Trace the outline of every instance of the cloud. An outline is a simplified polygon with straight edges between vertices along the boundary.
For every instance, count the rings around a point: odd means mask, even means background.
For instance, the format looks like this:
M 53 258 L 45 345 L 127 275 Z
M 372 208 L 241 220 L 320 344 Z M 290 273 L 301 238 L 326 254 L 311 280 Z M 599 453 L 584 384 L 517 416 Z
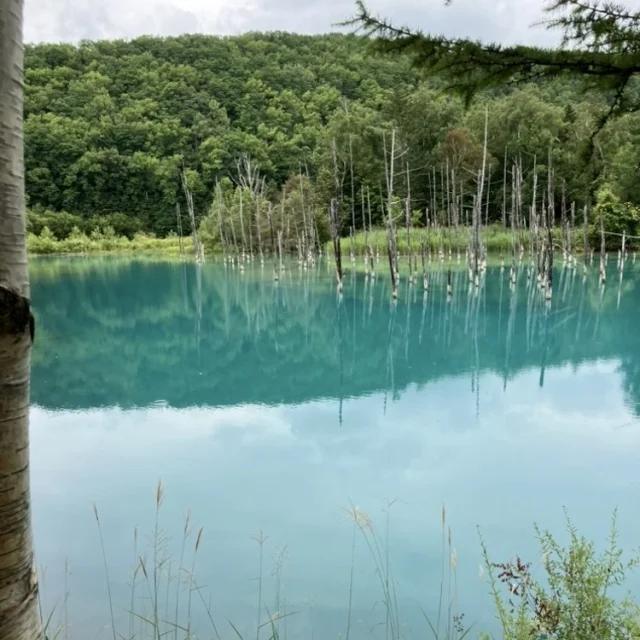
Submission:
M 583 364 L 576 373 L 570 366 L 548 368 L 544 390 L 538 387 L 539 370 L 531 368 L 511 378 L 505 392 L 502 379 L 493 374 L 482 375 L 480 405 L 465 375 L 438 380 L 419 388 L 412 386 L 387 404 L 382 393 L 344 400 L 340 424 L 338 401 L 320 401 L 293 406 L 193 407 L 179 410 L 164 406 L 125 410 L 116 407 L 81 411 L 51 411 L 31 407 L 32 486 L 36 543 L 40 563 L 50 568 L 48 598 L 60 598 L 65 557 L 73 568 L 71 615 L 78 637 L 88 637 L 106 613 L 100 573 L 102 560 L 91 503 L 96 500 L 105 531 L 116 601 L 125 601 L 133 525 L 146 533 L 153 525 L 154 480 L 162 476 L 168 490 L 161 521 L 177 545 L 186 508 L 193 508 L 193 521 L 206 531 L 200 559 L 203 583 L 211 586 L 217 609 L 234 621 L 253 620 L 257 548 L 249 536 L 262 528 L 269 537 L 264 566 L 277 548 L 288 544 L 291 560 L 286 569 L 287 597 L 295 598 L 293 609 L 312 591 L 317 607 L 317 637 L 336 637 L 328 611 L 337 610 L 342 624 L 349 574 L 351 529 L 341 508 L 352 500 L 383 527 L 382 498 L 400 498 L 392 513 L 391 544 L 399 597 L 413 600 L 418 592 L 435 603 L 440 557 L 439 509 L 445 501 L 459 563 L 459 583 L 468 585 L 465 611 L 471 619 L 481 621 L 485 611 L 484 588 L 473 590 L 479 559 L 477 524 L 500 561 L 515 553 L 534 560 L 538 551 L 530 528 L 534 520 L 561 533 L 564 504 L 587 536 L 603 539 L 613 505 L 621 505 L 622 547 L 633 547 L 639 512 L 637 460 L 640 449 L 640 422 L 625 405 L 616 360 Z M 353 606 L 368 618 L 379 595 L 377 579 L 363 545 Z
M 355 4 L 353 0 L 134 0 L 26 0 L 25 38 L 28 42 L 49 41 L 76 42 L 83 39 L 131 38 L 144 34 L 169 36 L 184 33 L 236 34 L 248 31 L 271 31 L 278 30 L 305 33 L 320 33 L 336 30 L 334 25 L 353 14 Z M 534 0 L 457 0 L 448 8 L 442 0 L 370 0 L 370 6 L 373 11 L 429 32 L 507 42 L 521 41 L 543 43 L 552 41 L 553 36 L 541 29 L 530 30 L 531 24 L 541 18 L 541 1 Z

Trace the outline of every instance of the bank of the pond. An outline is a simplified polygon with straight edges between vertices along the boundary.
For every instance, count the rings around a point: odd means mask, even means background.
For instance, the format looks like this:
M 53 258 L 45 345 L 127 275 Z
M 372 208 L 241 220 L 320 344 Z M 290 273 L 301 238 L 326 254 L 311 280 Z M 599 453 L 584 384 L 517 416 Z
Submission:
M 27 250 L 31 255 L 108 254 L 152 253 L 178 257 L 181 253 L 180 239 L 173 233 L 165 238 L 158 238 L 151 234 L 137 233 L 131 238 L 116 235 L 112 232 L 92 232 L 90 236 L 80 232 L 74 232 L 64 239 L 58 239 L 46 228 L 40 235 L 29 234 L 27 240 Z M 409 242 L 415 254 L 419 254 L 423 241 L 431 252 L 440 251 L 464 254 L 468 244 L 470 229 L 462 227 L 458 229 L 443 227 L 428 232 L 420 228 L 413 228 L 408 235 L 405 229 L 399 229 L 397 235 L 397 247 L 400 254 L 406 254 Z M 374 229 L 370 232 L 358 232 L 352 238 L 344 237 L 341 241 L 343 255 L 352 252 L 362 256 L 369 245 L 381 255 L 386 253 L 386 229 Z M 508 256 L 512 250 L 513 234 L 501 225 L 492 225 L 481 229 L 481 242 L 493 256 Z M 583 231 L 579 229 L 571 231 L 570 245 L 572 253 L 582 253 L 584 245 Z M 207 255 L 222 253 L 222 249 L 214 237 L 200 237 Z M 518 251 L 521 243 L 526 252 L 529 248 L 529 231 L 519 232 L 517 239 Z M 557 251 L 561 252 L 562 242 L 561 230 L 557 227 L 554 231 L 554 241 Z M 192 255 L 191 237 L 184 237 L 181 243 L 186 255 Z M 609 249 L 619 248 L 620 239 L 610 234 L 607 240 Z M 326 253 L 332 253 L 332 241 L 325 243 Z M 597 246 L 590 233 L 590 247 Z M 631 249 L 631 244 L 627 240 L 626 248 Z
M 180 256 L 180 243 L 177 236 L 172 236 L 161 238 L 140 233 L 130 238 L 113 234 L 93 233 L 89 236 L 83 233 L 72 233 L 69 237 L 59 240 L 53 234 L 45 232 L 39 235 L 29 234 L 27 240 L 27 250 L 30 255 L 74 255 L 119 253 L 126 254 L 134 253 L 139 254 L 151 253 L 172 256 Z M 189 251 L 191 246 L 189 238 L 183 240 L 185 250 Z

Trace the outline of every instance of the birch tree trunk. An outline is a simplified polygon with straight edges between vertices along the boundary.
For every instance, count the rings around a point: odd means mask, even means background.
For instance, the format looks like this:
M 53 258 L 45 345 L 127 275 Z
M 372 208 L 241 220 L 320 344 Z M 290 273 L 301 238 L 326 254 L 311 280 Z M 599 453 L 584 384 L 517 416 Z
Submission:
M 30 507 L 28 430 L 30 353 L 33 336 L 33 320 L 30 310 L 25 225 L 23 151 L 23 63 L 22 30 L 23 0 L 0 0 L 0 640 L 42 640 L 43 634 L 37 599 L 37 583 L 33 554 Z

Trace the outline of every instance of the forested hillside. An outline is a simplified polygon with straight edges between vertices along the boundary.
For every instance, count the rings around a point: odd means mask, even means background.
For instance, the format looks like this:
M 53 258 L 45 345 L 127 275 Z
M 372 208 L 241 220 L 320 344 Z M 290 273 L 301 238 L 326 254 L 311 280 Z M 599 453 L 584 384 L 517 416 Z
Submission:
M 343 190 L 345 216 L 343 230 L 348 231 L 352 198 L 357 225 L 361 218 L 365 192 L 372 203 L 374 225 L 380 214 L 379 202 L 384 176 L 383 134 L 395 129 L 406 150 L 402 164 L 411 167 L 411 199 L 416 212 L 444 197 L 445 165 L 456 171 L 463 194 L 471 185 L 481 152 L 486 104 L 489 110 L 489 151 L 491 155 L 487 212 L 490 218 L 501 218 L 505 170 L 519 157 L 527 179 L 535 168 L 544 177 L 551 157 L 557 193 L 581 204 L 605 183 L 622 202 L 640 203 L 640 113 L 611 121 L 596 139 L 595 161 L 586 169 L 582 159 L 597 118 L 607 107 L 605 95 L 583 93 L 565 79 L 550 84 L 509 87 L 483 95 L 467 109 L 455 98 L 440 94 L 432 81 L 423 80 L 404 57 L 371 56 L 364 39 L 345 35 L 307 36 L 277 33 L 224 38 L 199 35 L 170 38 L 141 37 L 134 40 L 27 46 L 25 54 L 26 76 L 25 119 L 27 189 L 31 230 L 37 233 L 47 224 L 58 238 L 68 235 L 75 225 L 85 231 L 108 225 L 126 235 L 141 229 L 162 236 L 176 229 L 176 203 L 184 200 L 179 174 L 185 168 L 199 219 L 208 214 L 215 199 L 215 183 L 222 182 L 220 202 L 232 202 L 239 157 L 249 157 L 265 179 L 266 193 L 274 204 L 306 195 L 325 209 L 334 186 L 332 145 L 334 140 Z

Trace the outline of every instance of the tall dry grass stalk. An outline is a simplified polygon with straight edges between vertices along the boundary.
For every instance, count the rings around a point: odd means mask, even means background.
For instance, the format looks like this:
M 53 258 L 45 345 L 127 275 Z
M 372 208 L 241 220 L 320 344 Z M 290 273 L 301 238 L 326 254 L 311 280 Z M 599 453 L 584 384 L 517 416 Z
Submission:
M 154 627 L 156 636 L 156 640 L 160 640 L 159 592 L 160 571 L 161 571 L 165 561 L 164 554 L 164 545 L 165 539 L 162 535 L 160 528 L 160 510 L 164 500 L 164 488 L 161 480 L 158 480 L 156 491 L 156 504 L 154 529 L 152 542 L 153 560 L 153 591 L 152 600 Z
M 360 532 L 372 557 L 383 594 L 383 604 L 385 608 L 385 625 L 386 637 L 391 640 L 399 640 L 401 636 L 395 589 L 395 584 L 390 567 L 387 561 L 387 551 L 384 543 L 379 537 L 368 514 L 351 504 L 349 508 L 345 510 L 349 519 Z
M 117 636 L 115 623 L 112 594 L 108 568 L 108 564 L 107 559 L 102 528 L 96 503 L 93 504 L 93 509 L 98 528 L 102 554 L 104 566 L 107 590 L 108 597 L 111 628 L 113 640 L 117 640 Z
M 134 613 L 135 609 L 136 583 L 139 570 L 138 555 L 138 532 L 137 527 L 134 527 L 133 558 L 130 592 L 129 629 L 129 637 L 133 639 L 134 635 L 135 617 Z
M 385 639 L 390 640 L 400 640 L 405 638 L 402 628 L 395 581 L 393 575 L 390 557 L 390 537 L 391 509 L 398 501 L 394 499 L 385 502 L 385 527 L 384 538 L 380 537 L 376 531 L 371 516 L 352 504 L 345 511 L 348 520 L 361 534 L 373 560 L 376 575 L 381 587 L 383 604 L 385 608 Z M 443 504 L 441 512 L 442 546 L 442 558 L 439 600 L 436 623 L 432 621 L 422 608 L 422 613 L 434 640 L 463 640 L 470 632 L 472 628 L 464 628 L 463 621 L 464 616 L 457 612 L 457 556 L 453 543 L 451 529 L 447 525 L 446 510 Z M 355 557 L 352 552 L 352 573 Z M 352 584 L 350 580 L 350 598 L 352 593 Z M 448 595 L 445 603 L 445 587 Z M 443 619 L 446 615 L 446 620 L 443 625 Z
M 203 532 L 203 527 L 200 527 L 197 534 L 194 548 L 194 552 L 192 560 L 191 571 L 189 575 L 189 591 L 187 609 L 187 619 L 191 621 L 192 605 L 192 592 L 193 594 L 192 584 L 195 583 L 195 574 L 196 562 L 197 556 L 201 541 Z
M 258 534 L 251 537 L 259 545 L 259 560 L 258 583 L 257 606 L 256 640 L 259 640 L 261 625 L 262 598 L 263 584 L 263 563 L 264 545 L 268 537 L 264 535 L 262 529 Z
M 175 631 L 174 636 L 174 640 L 178 640 L 178 629 L 180 594 L 180 586 L 184 570 L 184 559 L 187 540 L 191 533 L 190 522 L 190 510 L 187 511 L 183 528 L 181 549 L 178 570 L 178 578 L 177 576 L 178 584 L 176 594 L 175 612 L 174 619 L 174 625 Z

